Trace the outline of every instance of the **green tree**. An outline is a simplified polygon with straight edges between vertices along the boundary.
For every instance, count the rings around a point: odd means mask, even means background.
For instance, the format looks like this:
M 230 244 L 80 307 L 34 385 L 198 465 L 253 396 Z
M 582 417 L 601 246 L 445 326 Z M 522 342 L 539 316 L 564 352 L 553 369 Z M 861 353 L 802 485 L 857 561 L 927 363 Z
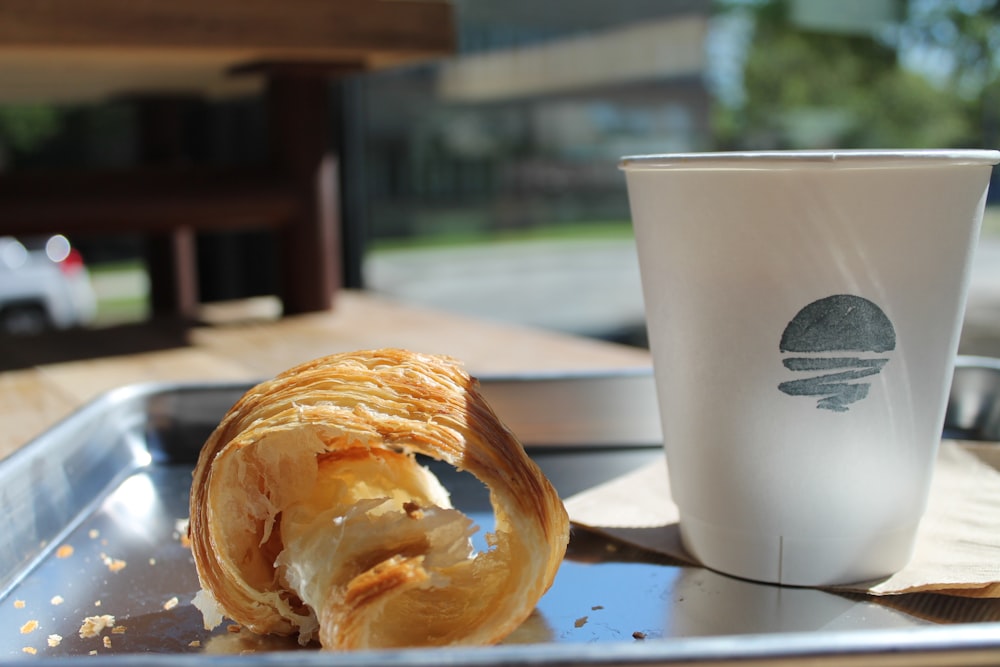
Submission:
M 995 0 L 910 0 L 906 20 L 897 33 L 895 42 L 899 51 L 937 59 L 939 86 L 962 101 L 970 133 L 961 143 L 965 145 L 994 147 L 1000 144 L 1000 4 Z
M 807 30 L 792 24 L 789 0 L 769 0 L 750 4 L 734 1 L 723 5 L 724 10 L 750 11 L 754 22 L 754 37 L 745 61 L 743 103 L 717 109 L 715 129 L 723 148 L 918 147 L 975 145 L 981 142 L 983 83 L 997 79 L 981 71 L 992 52 L 987 47 L 996 36 L 996 12 L 943 14 L 908 6 L 899 25 L 883 33 L 853 34 Z M 905 62 L 940 32 L 942 21 L 948 21 L 956 38 L 946 43 L 933 43 L 942 55 L 955 54 L 956 72 L 938 82 Z M 925 0 L 914 0 L 911 5 L 923 5 Z M 959 86 L 969 89 L 959 95 Z
M 55 135 L 61 127 L 61 118 L 54 107 L 42 105 L 19 105 L 0 107 L 0 146 L 4 146 L 17 151 L 30 151 L 46 140 Z

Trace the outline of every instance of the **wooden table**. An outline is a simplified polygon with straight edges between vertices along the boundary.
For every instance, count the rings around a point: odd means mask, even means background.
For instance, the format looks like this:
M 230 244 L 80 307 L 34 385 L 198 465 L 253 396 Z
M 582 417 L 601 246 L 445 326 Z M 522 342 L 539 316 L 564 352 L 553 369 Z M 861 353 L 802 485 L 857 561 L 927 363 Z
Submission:
M 0 234 L 15 235 L 117 233 L 147 237 L 153 311 L 193 319 L 199 306 L 195 235 L 203 231 L 272 229 L 276 231 L 280 293 L 286 314 L 329 310 L 342 278 L 339 173 L 350 166 L 339 164 L 338 137 L 333 127 L 330 78 L 441 57 L 454 53 L 456 38 L 451 4 L 442 0 L 47 0 L 0 0 L 0 103 L 83 103 L 113 99 L 129 101 L 136 108 L 136 167 L 127 171 L 39 173 L 0 173 Z M 184 151 L 181 112 L 185 99 L 260 94 L 267 108 L 269 160 L 262 168 L 219 171 L 193 166 Z
M 102 392 L 127 384 L 152 381 L 252 381 L 266 378 L 301 362 L 330 353 L 380 347 L 402 347 L 423 352 L 447 354 L 462 360 L 471 373 L 492 373 L 649 367 L 650 357 L 645 350 L 541 330 L 491 322 L 407 306 L 365 292 L 342 291 L 336 311 L 189 329 L 183 346 L 138 353 L 48 364 L 0 373 L 0 458 L 5 457 Z

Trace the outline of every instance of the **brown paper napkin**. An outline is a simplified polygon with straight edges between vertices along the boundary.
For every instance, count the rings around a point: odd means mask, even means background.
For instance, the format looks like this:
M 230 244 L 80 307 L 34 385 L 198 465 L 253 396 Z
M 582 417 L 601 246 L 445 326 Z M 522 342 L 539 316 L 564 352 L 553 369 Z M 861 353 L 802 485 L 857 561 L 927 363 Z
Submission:
M 973 597 L 1000 597 L 1000 472 L 956 442 L 944 441 L 940 449 L 927 510 L 919 528 L 914 557 L 904 569 L 885 579 L 838 587 L 837 590 L 879 595 L 892 595 L 925 591 Z M 660 459 L 634 471 L 567 499 L 566 506 L 573 523 L 647 549 L 653 550 L 689 564 L 697 564 L 681 545 L 677 523 L 680 515 L 671 498 L 665 461 Z

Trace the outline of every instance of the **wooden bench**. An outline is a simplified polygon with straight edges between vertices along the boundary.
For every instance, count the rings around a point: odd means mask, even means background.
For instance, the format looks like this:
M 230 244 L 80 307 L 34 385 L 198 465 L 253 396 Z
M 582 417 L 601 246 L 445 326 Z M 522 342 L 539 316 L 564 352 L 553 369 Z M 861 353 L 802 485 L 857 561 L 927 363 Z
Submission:
M 152 3 L 127 0 L 0 0 L 0 103 L 77 103 L 123 96 L 140 101 L 139 153 L 145 163 L 129 171 L 0 173 L 0 235 L 139 233 L 156 240 L 149 261 L 153 313 L 194 319 L 199 302 L 194 240 L 198 231 L 274 228 L 279 232 L 280 298 L 287 314 L 331 309 L 341 276 L 339 177 L 338 150 L 331 127 L 329 83 L 332 78 L 452 54 L 456 40 L 451 4 L 440 0 L 161 0 Z M 260 93 L 266 99 L 270 164 L 259 170 L 213 170 L 175 164 L 177 98 Z

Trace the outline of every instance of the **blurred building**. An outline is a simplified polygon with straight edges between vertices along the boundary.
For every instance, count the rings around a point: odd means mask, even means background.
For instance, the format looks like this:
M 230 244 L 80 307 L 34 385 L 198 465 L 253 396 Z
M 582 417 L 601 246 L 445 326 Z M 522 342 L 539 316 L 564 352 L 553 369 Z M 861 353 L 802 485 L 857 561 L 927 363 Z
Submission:
M 457 0 L 461 55 L 454 59 L 410 71 L 383 73 L 362 79 L 354 89 L 364 111 L 359 115 L 364 147 L 365 233 L 374 238 L 498 230 L 573 222 L 628 219 L 617 159 L 627 153 L 705 149 L 710 145 L 709 116 L 710 99 L 705 78 L 705 43 L 711 3 L 703 0 L 674 2 L 649 0 L 550 2 Z

